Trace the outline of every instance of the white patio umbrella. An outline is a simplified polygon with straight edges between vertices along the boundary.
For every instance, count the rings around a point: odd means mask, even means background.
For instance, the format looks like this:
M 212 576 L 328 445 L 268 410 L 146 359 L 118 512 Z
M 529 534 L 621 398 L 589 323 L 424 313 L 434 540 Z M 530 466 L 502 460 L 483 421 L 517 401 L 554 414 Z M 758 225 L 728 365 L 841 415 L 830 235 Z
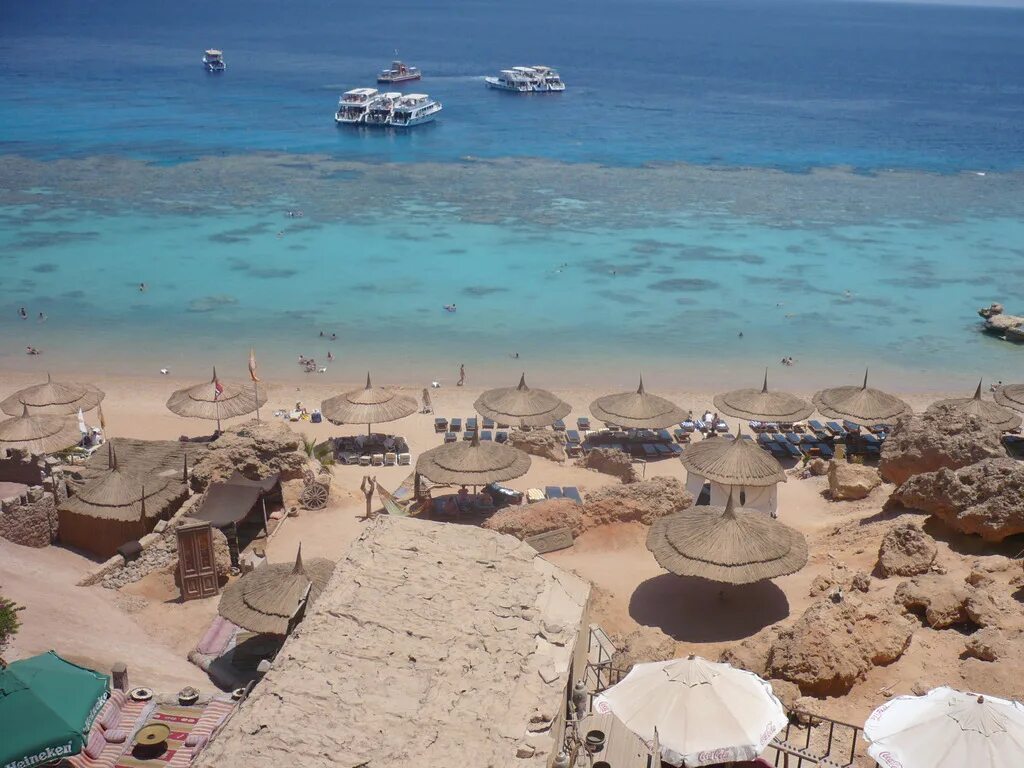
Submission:
M 754 760 L 787 722 L 785 711 L 768 682 L 749 672 L 694 656 L 684 659 L 637 664 L 622 681 L 606 690 L 595 699 L 594 708 L 597 713 L 612 713 L 631 730 L 651 745 L 658 739 L 662 761 L 675 766 L 701 766 L 724 762 Z
M 1024 706 L 1019 702 L 973 693 L 964 693 L 948 687 L 939 687 L 922 696 L 900 696 L 877 708 L 865 722 L 864 733 L 870 743 L 867 753 L 882 765 L 891 768 L 1018 768 L 1024 765 Z

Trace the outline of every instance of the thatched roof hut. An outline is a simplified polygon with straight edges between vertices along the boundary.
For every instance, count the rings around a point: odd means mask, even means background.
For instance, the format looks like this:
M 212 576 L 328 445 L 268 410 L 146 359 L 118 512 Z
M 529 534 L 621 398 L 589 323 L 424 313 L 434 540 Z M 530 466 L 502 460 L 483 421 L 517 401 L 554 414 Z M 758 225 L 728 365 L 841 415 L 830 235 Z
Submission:
M 688 446 L 680 458 L 687 471 L 687 490 L 697 498 L 700 494 L 706 481 L 710 482 L 711 505 L 722 506 L 732 492 L 743 501 L 741 505 L 773 514 L 777 512 L 777 485 L 787 480 L 784 470 L 777 460 L 751 440 L 744 439 L 741 429 L 736 439 L 718 436 L 711 437 Z
M 716 582 L 735 584 L 745 584 L 784 576 L 802 569 L 808 560 L 808 548 L 803 534 L 758 511 L 746 511 L 735 506 L 734 497 L 730 495 L 724 508 L 713 506 L 698 506 L 656 520 L 652 525 L 647 538 L 647 546 L 662 567 L 676 575 L 697 577 Z
M 745 420 L 773 423 L 791 423 L 804 420 L 815 411 L 813 406 L 795 395 L 785 392 L 769 391 L 766 368 L 762 389 L 738 389 L 714 397 L 715 408 L 721 413 Z
M 827 418 L 844 420 L 862 426 L 872 426 L 880 424 L 890 424 L 902 417 L 912 414 L 912 408 L 900 398 L 877 389 L 868 387 L 868 374 L 866 370 L 862 386 L 845 386 L 822 390 L 813 397 L 813 402 L 819 413 Z
M 23 409 L 27 406 L 33 415 L 51 415 L 64 416 L 76 414 L 79 409 L 85 412 L 97 407 L 106 395 L 101 390 L 93 385 L 84 383 L 54 382 L 48 372 L 46 382 L 21 389 L 0 402 L 0 410 L 12 416 L 17 416 L 23 413 Z
M 0 422 L 0 451 L 11 449 L 23 451 L 36 455 L 56 452 L 75 446 L 81 439 L 82 435 L 75 421 L 68 416 L 31 414 L 27 405 L 23 405 L 21 415 Z
M 373 386 L 368 371 L 365 387 L 347 392 L 325 400 L 321 404 L 321 411 L 324 417 L 337 424 L 365 424 L 369 427 L 375 423 L 384 423 L 403 418 L 417 412 L 419 408 L 416 399 L 412 396 L 395 390 Z
M 489 441 L 480 441 L 478 432 L 470 442 L 448 443 L 426 451 L 419 456 L 416 465 L 416 473 L 438 484 L 451 484 L 480 486 L 495 482 L 504 482 L 524 475 L 529 469 L 531 462 L 530 456 L 520 450 L 507 445 Z
M 1004 431 L 1013 431 L 1020 427 L 1022 423 L 1021 416 L 993 402 L 982 400 L 982 383 L 980 380 L 972 398 L 952 398 L 938 401 L 929 408 L 939 405 L 950 405 L 969 416 L 976 418 L 983 423 L 993 426 Z
M 994 395 L 995 402 L 1000 405 L 1018 412 L 1024 413 L 1024 384 L 1016 384 L 999 387 Z
M 212 380 L 173 392 L 166 405 L 168 409 L 180 416 L 217 421 L 219 431 L 221 420 L 253 413 L 267 401 L 266 390 L 261 383 L 240 384 L 220 381 L 214 366 Z
M 590 406 L 591 414 L 599 421 L 624 427 L 643 429 L 661 429 L 680 422 L 686 417 L 686 413 L 680 408 L 666 399 L 646 392 L 641 376 L 638 389 L 634 392 L 628 392 L 604 396 L 595 400 Z
M 508 424 L 515 427 L 542 427 L 550 425 L 569 414 L 571 406 L 549 391 L 541 389 L 531 389 L 525 382 L 524 372 L 517 387 L 486 390 L 474 403 L 475 410 L 482 416 L 492 419 L 499 423 Z

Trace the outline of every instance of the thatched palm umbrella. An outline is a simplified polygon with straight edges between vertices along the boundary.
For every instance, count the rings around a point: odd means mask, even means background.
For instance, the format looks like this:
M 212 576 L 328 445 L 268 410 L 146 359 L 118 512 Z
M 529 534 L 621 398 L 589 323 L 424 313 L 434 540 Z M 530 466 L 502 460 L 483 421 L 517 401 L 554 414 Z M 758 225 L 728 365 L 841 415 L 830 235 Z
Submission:
M 214 366 L 212 380 L 191 387 L 175 391 L 167 402 L 168 409 L 181 416 L 217 421 L 217 431 L 221 430 L 221 419 L 245 415 L 254 412 L 267 401 L 266 389 L 259 383 L 254 383 L 253 386 L 220 382 Z
M 529 469 L 531 462 L 529 455 L 513 447 L 490 441 L 480 442 L 478 431 L 470 442 L 444 444 L 420 454 L 416 464 L 416 474 L 424 476 L 435 483 L 480 486 L 495 482 L 504 482 L 524 475 Z
M 734 390 L 714 397 L 714 404 L 718 411 L 734 417 L 750 421 L 793 423 L 808 418 L 814 411 L 814 406 L 791 393 L 768 391 L 767 368 L 761 390 L 751 388 Z
M 746 505 L 776 514 L 777 498 L 775 486 L 787 480 L 784 470 L 777 460 L 751 440 L 742 439 L 742 430 L 735 439 L 717 436 L 689 445 L 680 458 L 688 474 L 686 487 L 695 497 L 699 495 L 706 479 L 711 482 L 712 505 L 726 494 L 743 493 Z
M 23 405 L 21 415 L 0 422 L 0 451 L 7 449 L 15 449 L 25 451 L 35 455 L 50 453 L 63 450 L 76 445 L 81 439 L 82 435 L 75 421 L 67 416 L 30 414 L 29 405 Z
M 871 426 L 879 424 L 891 423 L 901 417 L 911 415 L 913 410 L 907 403 L 895 396 L 868 386 L 868 374 L 866 370 L 863 386 L 843 386 L 819 391 L 813 398 L 813 402 L 819 413 L 828 418 L 845 420 L 861 426 Z
M 368 371 L 365 388 L 353 390 L 325 400 L 321 404 L 321 411 L 325 418 L 337 424 L 366 424 L 369 435 L 371 424 L 388 422 L 403 418 L 417 412 L 418 405 L 414 397 L 394 390 L 373 386 Z
M 602 397 L 591 403 L 590 411 L 597 420 L 611 424 L 634 428 L 659 429 L 681 422 L 686 416 L 683 410 L 664 398 L 646 393 L 641 376 L 638 389 L 634 392 L 621 393 Z
M 80 410 L 85 412 L 97 407 L 106 394 L 93 385 L 82 383 L 55 382 L 48 373 L 46 382 L 21 389 L 0 402 L 0 410 L 9 415 L 16 416 L 22 414 L 25 405 L 30 408 L 32 413 L 38 415 L 74 415 Z
M 954 398 L 937 401 L 930 408 L 939 405 L 949 405 L 954 407 L 969 416 L 975 417 L 982 422 L 988 424 L 1004 431 L 1013 431 L 1022 425 L 1022 418 L 1012 411 L 993 402 L 982 400 L 982 382 L 979 381 L 975 394 L 970 398 Z
M 287 635 L 293 627 L 296 618 L 313 603 L 329 582 L 335 563 L 329 559 L 319 558 L 303 563 L 300 545 L 294 564 L 284 563 L 263 566 L 249 573 L 225 588 L 218 606 L 219 614 L 233 623 L 250 631 L 262 634 Z
M 525 374 L 522 374 L 518 386 L 511 388 L 502 388 L 487 390 L 474 403 L 475 410 L 483 416 L 504 424 L 523 427 L 541 427 L 548 426 L 565 417 L 571 410 L 571 406 L 547 390 L 529 388 L 525 381 Z
M 801 533 L 760 512 L 736 509 L 731 493 L 725 507 L 698 506 L 656 520 L 651 526 L 646 545 L 662 567 L 679 576 L 697 577 L 718 583 L 747 584 L 791 574 L 803 568 L 808 558 L 807 542 Z
M 1024 384 L 1017 384 L 999 387 L 994 394 L 994 398 L 995 402 L 1002 406 L 1024 413 Z

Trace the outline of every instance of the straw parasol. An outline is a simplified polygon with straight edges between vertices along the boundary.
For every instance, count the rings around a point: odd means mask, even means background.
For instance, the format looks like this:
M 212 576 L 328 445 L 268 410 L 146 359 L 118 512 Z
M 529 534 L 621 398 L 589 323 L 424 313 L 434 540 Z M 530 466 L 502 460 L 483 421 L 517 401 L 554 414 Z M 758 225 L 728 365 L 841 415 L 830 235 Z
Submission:
M 755 759 L 788 721 L 785 710 L 769 683 L 751 672 L 691 655 L 687 658 L 636 664 L 622 680 L 604 691 L 594 701 L 594 711 L 599 714 L 612 713 L 628 728 L 649 744 L 657 739 L 661 760 L 673 766 L 697 766 Z
M 221 419 L 245 415 L 255 411 L 267 401 L 266 389 L 258 382 L 252 386 L 220 382 L 214 366 L 212 380 L 191 387 L 175 391 L 167 402 L 167 408 L 180 416 L 210 420 L 216 420 L 219 432 Z
M 571 406 L 547 390 L 529 388 L 525 381 L 524 372 L 517 387 L 511 388 L 502 388 L 487 390 L 474 403 L 475 410 L 483 416 L 505 424 L 515 426 L 538 427 L 548 426 L 565 417 L 571 410 Z
M 298 612 L 311 605 L 327 585 L 334 568 L 334 562 L 325 558 L 317 558 L 304 563 L 301 557 L 301 544 L 294 564 L 284 563 L 261 566 L 225 588 L 218 606 L 218 614 L 233 623 L 250 631 L 262 634 L 287 635 Z
M 714 405 L 719 412 L 744 420 L 777 423 L 791 423 L 804 420 L 814 412 L 814 408 L 811 404 L 792 394 L 784 392 L 769 392 L 768 387 L 766 368 L 762 389 L 738 389 L 714 397 Z
M 418 405 L 414 397 L 394 390 L 373 386 L 368 371 L 365 387 L 341 394 L 323 401 L 321 405 L 321 411 L 325 418 L 337 424 L 366 424 L 369 432 L 371 424 L 388 422 L 403 418 L 417 412 Z
M 868 754 L 882 765 L 910 768 L 960 768 L 964 766 L 984 766 L 988 768 L 1018 768 L 1024 764 L 1024 704 L 1017 701 L 959 691 L 944 686 L 933 689 L 923 696 L 902 696 L 894 698 L 874 710 L 864 725 L 864 735 L 869 740 Z
M 843 386 L 819 391 L 813 398 L 813 402 L 819 413 L 828 418 L 845 420 L 861 426 L 870 426 L 892 422 L 901 417 L 912 414 L 912 409 L 906 402 L 888 393 L 868 387 L 868 372 L 866 369 L 863 386 Z
M 731 486 L 764 487 L 787 481 L 784 470 L 777 460 L 751 440 L 742 439 L 741 429 L 735 439 L 712 437 L 688 446 L 679 459 L 686 469 L 711 481 Z
M 596 419 L 605 423 L 634 428 L 659 429 L 681 422 L 687 415 L 683 410 L 666 399 L 646 393 L 641 376 L 638 390 L 632 392 L 609 395 L 599 398 L 589 405 L 591 413 Z
M 969 416 L 975 417 L 982 422 L 1004 431 L 1013 431 L 1022 425 L 1022 418 L 1012 411 L 993 402 L 982 400 L 982 383 L 980 379 L 974 397 L 968 398 L 954 398 L 937 401 L 931 407 L 939 405 L 949 405 L 954 407 Z
M 1002 406 L 1024 413 L 1024 384 L 1018 384 L 999 387 L 994 394 L 994 398 L 995 402 Z
M 495 482 L 503 482 L 522 476 L 529 470 L 531 459 L 526 453 L 510 446 L 488 441 L 480 442 L 478 431 L 470 442 L 444 444 L 420 454 L 416 464 L 416 473 L 438 484 L 452 484 L 480 486 Z
M 74 420 L 67 416 L 30 414 L 28 405 L 22 405 L 22 415 L 0 422 L 0 449 L 16 449 L 38 455 L 64 450 L 77 444 L 82 438 L 81 432 Z
M 699 577 L 710 581 L 733 584 L 746 584 L 779 577 L 798 571 L 804 567 L 808 558 L 807 542 L 802 534 L 763 513 L 736 509 L 731 492 L 725 507 L 698 506 L 656 520 L 648 531 L 647 546 L 662 567 L 676 575 Z
M 46 382 L 21 389 L 0 402 L 0 410 L 9 415 L 16 416 L 22 413 L 25 406 L 31 407 L 33 414 L 50 415 L 74 415 L 80 410 L 86 412 L 98 406 L 106 394 L 93 385 L 82 383 L 54 382 L 48 372 Z

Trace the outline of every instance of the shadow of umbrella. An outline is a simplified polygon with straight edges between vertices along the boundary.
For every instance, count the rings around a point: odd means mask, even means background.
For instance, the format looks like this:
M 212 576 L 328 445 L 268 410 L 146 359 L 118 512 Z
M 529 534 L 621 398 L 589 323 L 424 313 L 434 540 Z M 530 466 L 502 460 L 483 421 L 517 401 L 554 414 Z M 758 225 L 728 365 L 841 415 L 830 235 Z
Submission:
M 638 624 L 657 628 L 677 641 L 692 642 L 718 642 L 738 640 L 751 636 L 768 626 L 784 619 L 789 615 L 789 604 L 784 592 L 770 580 L 744 585 L 721 584 L 694 577 L 681 577 L 670 574 L 663 574 L 642 582 L 631 595 L 629 614 Z

